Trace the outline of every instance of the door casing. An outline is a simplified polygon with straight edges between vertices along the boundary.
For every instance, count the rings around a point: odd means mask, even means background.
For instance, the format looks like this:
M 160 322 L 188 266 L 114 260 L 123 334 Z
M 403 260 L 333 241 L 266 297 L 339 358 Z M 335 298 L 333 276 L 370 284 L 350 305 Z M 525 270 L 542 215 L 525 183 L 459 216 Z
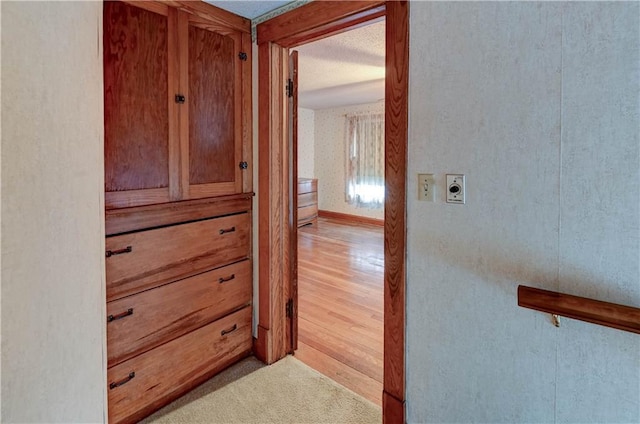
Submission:
M 285 310 L 291 287 L 291 227 L 298 224 L 291 219 L 292 195 L 296 185 L 289 183 L 292 174 L 287 119 L 287 100 L 285 90 L 288 65 L 288 48 L 350 30 L 382 16 L 386 18 L 385 136 L 384 321 L 384 372 L 382 402 L 384 423 L 405 423 L 405 365 L 406 207 L 406 183 L 408 128 L 408 104 L 409 6 L 407 1 L 314 1 L 263 23 L 257 26 L 259 73 L 259 172 L 258 194 L 260 199 L 258 212 L 259 274 L 259 301 L 258 332 L 254 347 L 254 354 L 269 365 L 287 355 L 290 348 Z

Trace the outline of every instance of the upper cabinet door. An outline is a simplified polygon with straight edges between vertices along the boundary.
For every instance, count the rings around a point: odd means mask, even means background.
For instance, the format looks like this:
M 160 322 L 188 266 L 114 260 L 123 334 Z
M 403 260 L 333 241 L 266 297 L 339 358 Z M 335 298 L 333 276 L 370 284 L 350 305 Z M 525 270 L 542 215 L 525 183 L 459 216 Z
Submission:
M 251 45 L 249 21 L 202 2 L 176 1 L 169 3 L 146 1 L 104 1 L 105 185 L 105 209 L 129 207 L 232 194 L 252 191 L 251 82 Z
M 231 30 L 201 19 L 196 16 L 190 15 L 183 18 L 187 20 L 186 25 L 181 25 L 181 51 L 186 53 L 187 57 L 183 59 L 181 87 L 186 87 L 188 109 L 181 109 L 183 184 L 185 198 L 198 198 L 238 193 L 243 191 L 242 179 L 245 172 L 241 164 L 243 160 L 242 71 L 244 61 L 241 59 L 242 45 L 242 36 L 240 32 Z
M 172 41 L 168 7 L 155 3 L 140 3 L 140 8 L 121 2 L 104 1 L 104 87 L 105 117 L 105 201 L 107 209 L 170 201 L 171 167 L 173 159 L 170 150 L 172 139 L 169 119 L 171 106 L 169 102 L 170 93 L 173 89 L 170 79 L 169 48 Z

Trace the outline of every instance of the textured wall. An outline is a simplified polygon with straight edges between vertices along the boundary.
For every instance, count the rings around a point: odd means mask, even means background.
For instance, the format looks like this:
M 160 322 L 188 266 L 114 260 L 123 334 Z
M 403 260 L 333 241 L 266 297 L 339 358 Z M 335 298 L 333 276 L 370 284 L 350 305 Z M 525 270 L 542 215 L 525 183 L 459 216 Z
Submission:
M 592 3 L 567 5 L 563 17 L 563 70 L 561 167 L 559 287 L 561 291 L 640 307 L 640 2 L 604 4 Z M 640 422 L 640 336 L 570 320 L 566 320 L 558 348 L 557 402 L 559 422 Z
M 314 133 L 314 111 L 310 109 L 300 108 L 298 110 L 298 177 L 313 178 L 315 175 L 314 158 L 315 154 Z
M 345 114 L 360 112 L 384 112 L 384 102 L 368 104 L 317 110 L 315 112 L 315 128 L 314 132 L 315 144 L 315 172 L 318 182 L 319 209 L 380 219 L 385 218 L 383 209 L 377 209 L 357 208 L 345 202 L 345 143 L 344 139 L 345 123 Z
M 106 404 L 105 341 L 104 243 L 102 54 L 101 41 L 102 2 L 1 2 L 2 66 L 2 161 L 1 165 L 2 203 L 2 380 L 2 422 L 104 422 Z
M 408 418 L 411 423 L 476 422 L 640 422 L 640 339 L 637 335 L 565 319 L 559 329 L 552 326 L 549 315 L 517 307 L 516 287 L 523 284 L 640 306 L 640 201 L 639 100 L 640 74 L 639 3 L 499 3 L 411 2 L 409 186 L 408 214 L 407 373 Z M 467 174 L 467 205 L 451 205 L 444 202 L 444 173 Z M 438 186 L 436 203 L 418 202 L 415 197 L 417 172 L 435 172 Z

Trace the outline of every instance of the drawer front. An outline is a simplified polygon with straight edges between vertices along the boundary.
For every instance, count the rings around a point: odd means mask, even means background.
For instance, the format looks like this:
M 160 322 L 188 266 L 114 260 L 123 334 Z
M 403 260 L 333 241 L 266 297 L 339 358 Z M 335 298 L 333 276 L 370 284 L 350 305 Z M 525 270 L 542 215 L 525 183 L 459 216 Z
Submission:
M 316 218 L 318 213 L 317 205 L 309 205 L 311 206 L 302 207 L 298 209 L 298 222 L 306 222 Z
M 250 303 L 252 288 L 251 261 L 244 261 L 207 272 L 134 295 L 107 303 L 107 314 L 112 320 L 107 319 L 108 367 L 112 366 L 198 328 Z
M 313 192 L 317 192 L 317 179 L 299 179 L 298 182 L 298 194 Z
M 108 369 L 108 393 L 109 423 L 135 422 L 166 404 L 232 363 L 245 356 L 250 352 L 252 346 L 251 327 L 251 308 L 247 307 L 239 311 L 127 361 Z
M 111 237 L 106 238 L 106 250 L 114 253 L 106 258 L 107 301 L 118 299 L 171 281 L 234 262 L 249 257 L 250 251 L 250 218 L 248 213 L 235 215 Z
M 317 192 L 310 192 L 312 193 L 307 193 L 298 195 L 298 208 L 311 205 L 317 205 Z

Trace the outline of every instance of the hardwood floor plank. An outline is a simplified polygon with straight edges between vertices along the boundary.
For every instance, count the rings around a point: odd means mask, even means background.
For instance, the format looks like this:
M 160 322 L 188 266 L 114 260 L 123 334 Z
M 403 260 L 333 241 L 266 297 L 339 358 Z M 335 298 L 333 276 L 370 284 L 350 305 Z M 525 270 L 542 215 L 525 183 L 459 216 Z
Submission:
M 314 323 L 304 320 L 299 320 L 299 328 L 304 326 L 305 331 L 299 333 L 299 341 L 303 342 L 353 368 L 379 381 L 382 381 L 382 357 L 379 355 L 375 346 L 368 345 L 354 336 L 353 332 L 345 331 L 338 335 L 333 329 L 326 329 Z
M 384 256 L 382 227 L 365 224 L 356 225 L 329 218 L 319 218 L 316 225 L 301 227 L 298 231 L 298 290 L 299 348 L 296 354 L 299 359 L 343 385 L 379 405 L 382 399 L 384 306 L 383 301 Z
M 382 383 L 371 378 L 317 350 L 304 343 L 299 342 L 298 349 L 295 353 L 296 358 L 323 374 L 381 407 L 382 401 Z

